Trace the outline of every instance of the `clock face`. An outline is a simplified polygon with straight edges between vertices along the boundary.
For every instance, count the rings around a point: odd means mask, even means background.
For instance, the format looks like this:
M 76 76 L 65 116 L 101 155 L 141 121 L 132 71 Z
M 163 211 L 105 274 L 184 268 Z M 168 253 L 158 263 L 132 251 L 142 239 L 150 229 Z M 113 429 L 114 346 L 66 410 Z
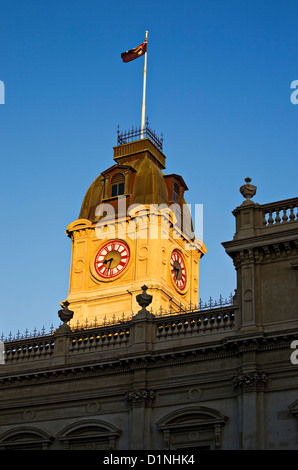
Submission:
M 122 273 L 126 267 L 129 261 L 130 257 L 130 252 L 127 244 L 121 241 L 109 241 L 102 246 L 95 257 L 94 266 L 96 273 L 101 277 L 105 279 L 110 279 L 115 277 Z
M 184 290 L 186 286 L 187 277 L 186 272 L 186 268 L 185 263 L 179 251 L 175 250 L 174 250 L 171 255 L 170 265 L 172 278 L 176 286 L 179 290 Z

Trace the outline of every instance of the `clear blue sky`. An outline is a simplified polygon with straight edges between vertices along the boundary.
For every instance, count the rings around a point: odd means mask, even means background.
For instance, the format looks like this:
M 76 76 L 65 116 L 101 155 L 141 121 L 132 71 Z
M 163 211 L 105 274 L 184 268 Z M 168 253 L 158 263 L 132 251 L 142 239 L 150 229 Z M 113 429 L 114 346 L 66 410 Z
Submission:
M 59 325 L 57 312 L 68 293 L 71 242 L 65 235 L 66 226 L 77 218 L 85 192 L 98 174 L 112 165 L 117 125 L 122 129 L 140 125 L 142 96 L 143 58 L 124 65 L 120 57 L 121 52 L 141 44 L 148 29 L 147 113 L 152 128 L 164 135 L 164 152 L 167 157 L 167 173 L 181 173 L 188 186 L 187 200 L 191 205 L 204 204 L 204 239 L 208 252 L 201 262 L 200 277 L 200 298 L 227 296 L 235 290 L 235 275 L 232 263 L 220 243 L 232 239 L 234 232 L 233 209 L 244 201 L 238 189 L 249 175 L 258 189 L 254 200 L 260 204 L 297 196 L 297 137 L 298 107 L 290 102 L 291 82 L 298 79 L 298 1 L 236 0 L 133 1 L 111 0 L 0 0 L 1 31 L 0 78 L 5 84 L 5 104 L 0 106 L 1 204 L 1 302 L 0 331 L 5 333 L 45 328 Z

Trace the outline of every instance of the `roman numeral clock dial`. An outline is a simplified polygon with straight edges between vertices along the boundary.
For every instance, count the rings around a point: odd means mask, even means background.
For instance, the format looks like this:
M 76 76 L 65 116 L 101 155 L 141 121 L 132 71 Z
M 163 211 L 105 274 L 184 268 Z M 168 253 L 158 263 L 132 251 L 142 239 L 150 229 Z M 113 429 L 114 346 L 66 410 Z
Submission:
M 107 279 L 111 279 L 117 276 L 122 273 L 128 264 L 130 257 L 130 252 L 127 244 L 121 241 L 111 241 L 104 244 L 100 249 L 96 255 L 94 263 L 94 267 L 97 274 L 102 278 Z
M 182 291 L 185 289 L 187 280 L 186 266 L 184 260 L 182 256 L 178 250 L 174 250 L 171 255 L 170 264 L 171 274 L 175 285 L 178 290 Z

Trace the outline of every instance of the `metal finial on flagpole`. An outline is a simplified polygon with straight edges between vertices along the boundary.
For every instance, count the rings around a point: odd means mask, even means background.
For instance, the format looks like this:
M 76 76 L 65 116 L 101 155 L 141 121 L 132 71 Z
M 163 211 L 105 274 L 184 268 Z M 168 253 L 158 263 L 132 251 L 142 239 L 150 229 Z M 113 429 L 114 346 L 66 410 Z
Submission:
M 143 88 L 143 95 L 142 112 L 141 131 L 141 138 L 144 138 L 145 118 L 145 109 L 146 89 L 146 84 L 147 64 L 147 47 L 144 56 L 144 69 Z M 147 42 L 148 35 L 148 31 L 146 31 L 145 41 Z

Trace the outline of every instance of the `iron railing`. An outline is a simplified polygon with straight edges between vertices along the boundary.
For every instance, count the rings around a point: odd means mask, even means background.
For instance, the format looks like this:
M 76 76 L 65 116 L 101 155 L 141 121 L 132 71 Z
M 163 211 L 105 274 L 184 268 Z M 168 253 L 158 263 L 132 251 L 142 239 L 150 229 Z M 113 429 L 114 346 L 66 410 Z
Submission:
M 202 299 L 199 300 L 199 305 L 191 304 L 186 308 L 181 305 L 175 308 L 170 308 L 167 310 L 161 308 L 156 311 L 150 310 L 157 318 L 166 317 L 173 315 L 189 314 L 190 313 L 207 311 L 208 310 L 233 305 L 233 297 L 232 292 L 228 298 L 224 298 L 220 295 L 219 300 L 214 300 L 211 296 L 207 302 L 202 301 Z M 119 325 L 130 322 L 136 312 L 131 312 L 128 314 L 124 314 L 118 318 L 114 315 L 110 319 L 105 318 L 99 322 L 95 317 L 93 321 L 87 319 L 85 322 L 81 323 L 78 322 L 72 325 L 72 331 L 82 331 L 92 329 Z M 10 342 L 45 337 L 50 336 L 54 333 L 56 328 L 52 324 L 48 332 L 44 327 L 40 330 L 35 329 L 30 333 L 27 328 L 23 334 L 19 331 L 15 334 L 10 333 L 6 335 L 2 333 L 0 337 L 0 341 L 5 343 Z
M 163 133 L 159 138 L 156 133 L 156 132 L 152 130 L 149 126 L 148 121 L 147 121 L 143 131 L 140 127 L 133 127 L 129 130 L 124 130 L 126 131 L 121 132 L 118 125 L 117 134 L 117 144 L 120 145 L 128 143 L 141 138 L 148 138 L 155 144 L 158 149 L 162 151 L 163 147 Z

